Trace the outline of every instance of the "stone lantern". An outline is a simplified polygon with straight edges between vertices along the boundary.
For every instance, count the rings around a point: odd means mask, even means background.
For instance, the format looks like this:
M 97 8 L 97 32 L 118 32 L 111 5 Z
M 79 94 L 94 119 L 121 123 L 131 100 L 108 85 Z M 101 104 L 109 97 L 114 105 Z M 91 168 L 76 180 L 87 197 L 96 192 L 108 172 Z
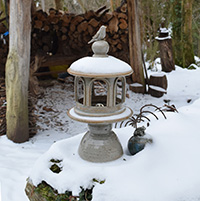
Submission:
M 114 57 L 106 55 L 109 49 L 108 43 L 105 40 L 101 39 L 96 41 L 92 45 L 92 49 L 94 53 L 92 57 L 85 57 L 78 60 L 73 63 L 68 70 L 69 73 L 75 76 L 75 95 L 76 105 L 71 109 L 68 112 L 69 117 L 78 121 L 88 123 L 89 130 L 82 139 L 78 151 L 81 158 L 88 161 L 95 162 L 106 162 L 115 160 L 121 157 L 123 153 L 122 147 L 116 135 L 112 130 L 112 123 L 125 120 L 132 115 L 132 110 L 122 105 L 125 101 L 125 88 L 126 83 L 125 76 L 129 75 L 133 72 L 131 67 L 126 63 Z

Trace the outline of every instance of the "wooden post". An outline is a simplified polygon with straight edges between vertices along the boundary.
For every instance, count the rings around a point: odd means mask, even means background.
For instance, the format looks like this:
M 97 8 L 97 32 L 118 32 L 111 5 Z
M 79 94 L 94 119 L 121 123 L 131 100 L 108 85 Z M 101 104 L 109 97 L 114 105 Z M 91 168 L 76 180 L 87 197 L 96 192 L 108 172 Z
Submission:
M 27 141 L 29 138 L 28 115 L 28 86 L 29 76 L 30 54 L 30 47 L 31 25 L 31 0 L 10 0 L 10 12 L 9 35 L 9 52 L 6 65 L 6 86 L 7 108 L 6 118 L 7 120 L 7 137 L 13 141 L 19 143 Z
M 172 41 L 171 37 L 170 37 L 167 29 L 165 28 L 160 28 L 160 30 L 159 37 L 155 38 L 157 39 L 159 43 L 160 55 L 161 61 L 162 71 L 167 72 L 172 72 L 170 71 L 175 70 L 175 66 L 173 56 L 172 45 Z
M 143 85 L 143 87 L 140 87 L 140 93 L 145 93 L 145 88 L 146 90 L 145 83 L 143 68 L 142 60 L 141 47 L 140 30 L 139 15 L 139 11 L 138 0 L 127 0 L 128 14 L 128 20 L 129 40 L 129 44 L 130 60 L 130 64 L 134 71 L 134 72 L 132 75 L 132 79 L 134 83 L 138 83 Z

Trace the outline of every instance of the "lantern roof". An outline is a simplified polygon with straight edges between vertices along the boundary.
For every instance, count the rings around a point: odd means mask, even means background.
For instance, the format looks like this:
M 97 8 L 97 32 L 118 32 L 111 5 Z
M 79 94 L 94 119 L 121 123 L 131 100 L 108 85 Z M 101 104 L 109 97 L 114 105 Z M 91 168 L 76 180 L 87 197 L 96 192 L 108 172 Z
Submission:
M 89 57 L 84 57 L 78 60 L 73 63 L 72 64 L 68 70 L 69 73 L 76 76 L 91 77 L 113 77 L 130 75 L 133 71 L 130 65 L 123 61 L 112 56 L 95 56 L 91 57 L 87 56 Z

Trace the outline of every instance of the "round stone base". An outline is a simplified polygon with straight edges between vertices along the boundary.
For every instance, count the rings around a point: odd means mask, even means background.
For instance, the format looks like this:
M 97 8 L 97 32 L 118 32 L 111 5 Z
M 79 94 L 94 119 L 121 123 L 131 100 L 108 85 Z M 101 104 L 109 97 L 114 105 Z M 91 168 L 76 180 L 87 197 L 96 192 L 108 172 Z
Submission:
M 79 148 L 79 154 L 82 159 L 92 162 L 102 163 L 103 162 L 107 162 L 115 160 L 119 158 L 123 155 L 123 150 L 121 145 L 116 135 L 112 130 L 111 132 L 112 125 L 110 124 L 89 124 L 89 130 L 84 136 L 81 141 Z

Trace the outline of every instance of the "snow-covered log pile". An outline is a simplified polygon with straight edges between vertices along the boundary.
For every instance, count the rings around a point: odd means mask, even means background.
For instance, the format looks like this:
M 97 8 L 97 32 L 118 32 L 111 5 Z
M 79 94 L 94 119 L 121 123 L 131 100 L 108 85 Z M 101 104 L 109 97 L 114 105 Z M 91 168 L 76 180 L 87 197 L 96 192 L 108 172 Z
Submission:
M 37 102 L 37 99 L 33 97 L 29 94 L 28 102 L 29 118 L 29 137 L 33 137 L 37 132 L 37 128 L 38 129 L 36 124 L 38 119 L 37 115 L 35 113 L 35 106 Z
M 83 54 L 91 54 L 90 49 L 91 51 L 90 45 L 88 43 L 91 39 L 93 35 L 97 32 L 101 25 L 107 25 L 107 37 L 106 39 L 110 46 L 110 50 L 109 54 L 117 57 L 123 60 L 128 62 L 128 33 L 127 10 L 127 4 L 123 4 L 115 11 L 109 14 L 109 9 L 104 6 L 100 8 L 96 11 L 91 10 L 86 12 L 87 13 L 77 15 L 68 13 L 63 13 L 58 11 L 54 9 L 49 9 L 49 15 L 41 10 L 40 10 L 33 14 L 32 19 L 32 54 L 35 55 L 36 51 L 41 50 L 47 53 L 53 54 L 59 54 L 68 56 L 72 55 Z

